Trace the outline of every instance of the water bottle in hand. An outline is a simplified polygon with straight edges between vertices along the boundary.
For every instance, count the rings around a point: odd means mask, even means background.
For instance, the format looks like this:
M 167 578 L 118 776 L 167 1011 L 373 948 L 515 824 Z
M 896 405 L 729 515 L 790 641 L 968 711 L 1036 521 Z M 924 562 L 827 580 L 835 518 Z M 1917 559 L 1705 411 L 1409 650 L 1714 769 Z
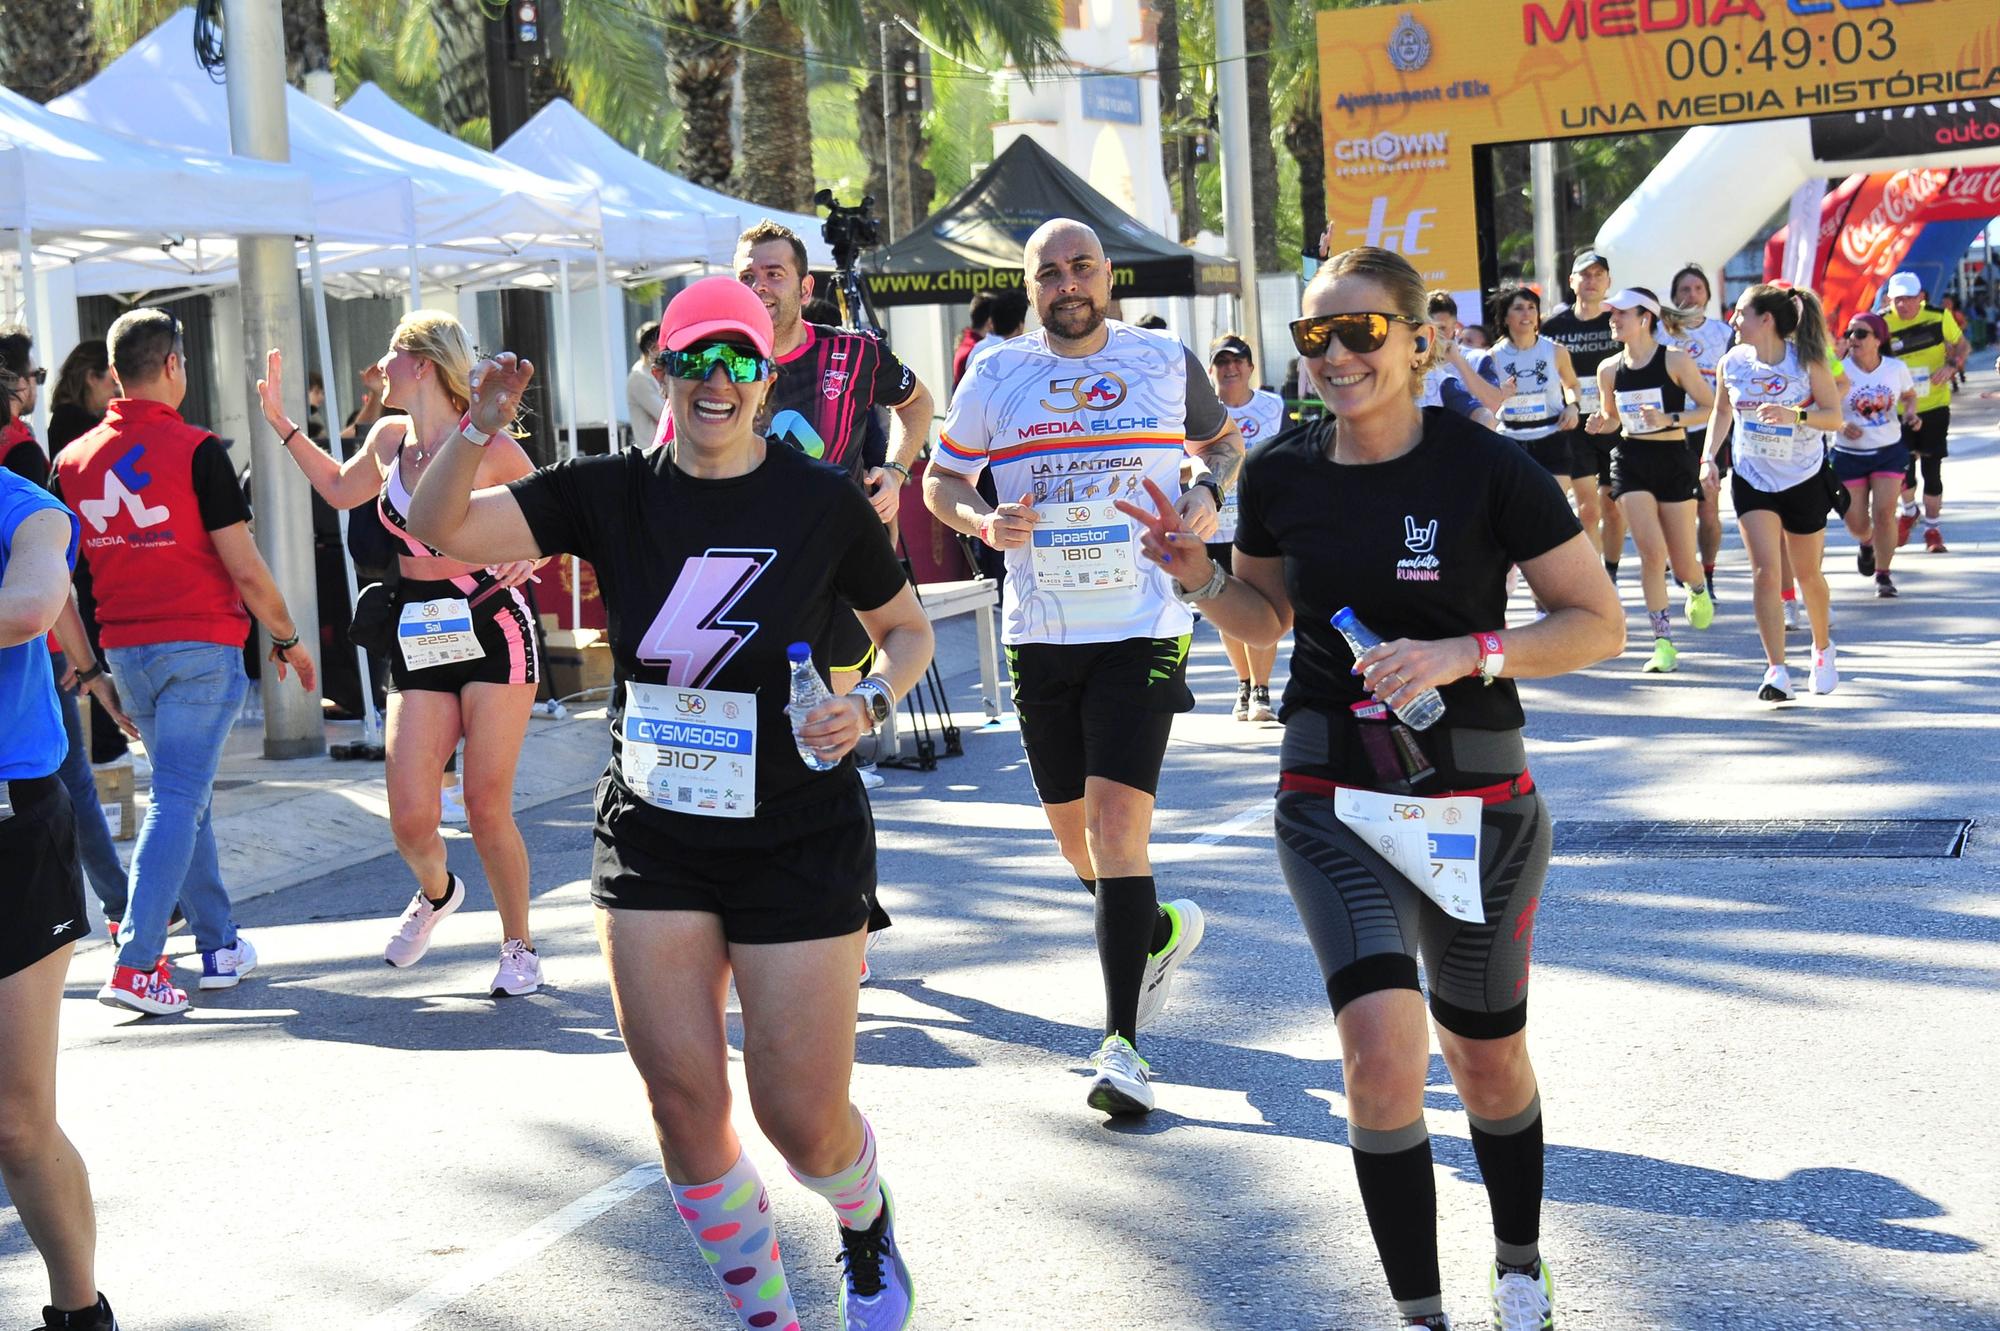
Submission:
M 1436 688 L 1427 688 L 1393 708 L 1398 718 L 1414 730 L 1426 730 L 1440 720 L 1446 709 Z M 1344 607 L 1331 618 L 1332 624 L 1343 636 L 1357 662 L 1364 653 L 1382 643 L 1383 639 L 1360 621 L 1351 608 Z
M 809 743 L 798 737 L 798 733 L 810 714 L 833 696 L 813 665 L 809 643 L 792 643 L 788 649 L 790 668 L 789 700 L 786 709 L 800 757 L 807 767 L 816 771 L 825 771 L 837 766 L 837 762 L 823 758 Z

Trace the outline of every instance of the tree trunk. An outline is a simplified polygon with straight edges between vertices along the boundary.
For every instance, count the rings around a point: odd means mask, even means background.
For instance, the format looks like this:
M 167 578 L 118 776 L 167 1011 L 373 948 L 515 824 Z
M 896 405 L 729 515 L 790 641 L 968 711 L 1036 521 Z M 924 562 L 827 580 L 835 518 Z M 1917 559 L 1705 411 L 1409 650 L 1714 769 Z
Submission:
M 797 212 L 811 212 L 815 185 L 811 127 L 807 116 L 808 92 L 804 34 L 776 0 L 762 0 L 742 26 L 745 46 L 783 54 L 766 56 L 753 49 L 743 55 L 743 85 L 750 92 L 742 109 L 738 192 L 746 198 L 769 207 Z
M 85 0 L 21 0 L 8 6 L 5 19 L 0 21 L 0 85 L 42 104 L 84 83 L 97 72 L 101 55 L 95 40 L 90 3 Z
M 1316 81 L 1307 91 L 1284 129 L 1286 148 L 1297 164 L 1300 184 L 1301 220 L 1300 253 L 1316 252 L 1318 241 L 1326 226 L 1326 191 L 1323 129 Z
M 731 123 L 737 56 L 735 47 L 713 38 L 677 28 L 666 33 L 671 96 L 683 119 L 678 166 L 680 175 L 707 188 L 726 191 L 731 181 L 734 156 Z M 707 33 L 734 36 L 732 0 L 693 0 L 687 10 L 691 24 Z M 803 106 L 792 108 L 795 114 L 803 114 Z
M 1155 17 L 1162 165 L 1170 203 L 1175 213 L 1179 236 L 1183 243 L 1191 240 L 1199 229 L 1198 206 L 1193 203 L 1184 189 L 1181 168 L 1183 156 L 1192 153 L 1189 143 L 1178 128 L 1184 116 L 1179 30 L 1179 0 L 1150 0 Z
M 287 79 L 295 86 L 303 87 L 305 76 L 313 71 L 330 71 L 330 46 L 323 0 L 283 0 L 282 11 L 287 59 Z
M 438 104 L 445 130 L 460 135 L 470 123 L 489 119 L 488 70 L 486 55 L 486 18 L 481 0 L 430 0 L 430 16 L 437 35 L 439 58 Z
M 1243 0 L 1248 99 L 1250 167 L 1252 199 L 1269 201 L 1255 209 L 1257 215 L 1254 231 L 1257 268 L 1259 272 L 1283 272 L 1290 267 L 1282 260 L 1272 205 L 1278 198 L 1277 156 L 1273 141 L 1271 98 L 1271 62 L 1267 54 L 1274 42 L 1274 25 L 1269 0 Z

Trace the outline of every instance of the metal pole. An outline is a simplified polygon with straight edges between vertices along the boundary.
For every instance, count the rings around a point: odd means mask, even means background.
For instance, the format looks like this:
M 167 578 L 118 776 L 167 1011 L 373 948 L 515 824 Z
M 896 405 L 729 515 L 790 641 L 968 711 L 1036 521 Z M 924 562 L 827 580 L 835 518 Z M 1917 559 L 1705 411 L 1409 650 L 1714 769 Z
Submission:
M 413 244 L 408 251 L 409 288 L 407 312 L 413 312 L 421 308 L 423 303 L 421 274 L 418 248 Z
M 570 270 L 566 252 L 558 254 L 559 294 L 557 308 L 558 325 L 557 344 L 562 348 L 558 354 L 561 371 L 561 389 L 566 415 L 568 456 L 571 460 L 578 456 L 578 428 L 575 386 L 573 328 L 570 292 Z M 572 556 L 571 579 L 572 630 L 581 631 L 581 616 L 580 562 Z
M 1530 144 L 1530 185 L 1536 278 L 1541 284 L 1545 307 L 1551 309 L 1560 297 L 1555 174 L 1555 146 L 1552 140 Z
M 34 254 L 31 231 L 24 226 L 17 234 L 20 269 L 20 291 L 22 306 L 22 325 L 28 329 L 31 340 L 35 339 L 38 328 L 36 312 L 36 292 Z M 37 397 L 36 422 L 40 436 L 46 441 L 50 393 L 44 390 Z M 42 347 L 42 358 L 45 364 L 50 356 L 50 348 Z
M 624 345 L 622 309 L 623 290 L 610 284 L 603 244 L 601 238 L 592 251 L 600 299 L 599 330 L 603 343 L 606 389 L 606 452 L 617 452 L 618 404 L 621 381 L 619 369 L 623 363 L 620 348 Z M 635 446 L 645 446 L 652 442 L 635 440 Z
M 894 191 L 894 150 L 891 127 L 892 102 L 890 88 L 888 34 L 889 24 L 885 22 L 878 25 L 881 56 L 882 116 L 883 149 L 885 172 L 885 207 L 889 231 L 888 240 L 892 242 L 899 236 Z
M 1243 0 L 1215 0 L 1215 26 L 1220 123 L 1222 139 L 1224 233 L 1239 270 L 1239 331 L 1251 344 L 1258 364 L 1265 363 L 1262 349 L 1250 160 L 1248 93 Z
M 284 47 L 279 5 L 273 0 L 224 0 L 227 59 L 227 95 L 233 152 L 240 156 L 281 163 L 289 160 Z M 251 450 L 256 540 L 304 642 L 320 641 L 308 485 L 272 431 L 253 428 Z M 260 235 L 239 238 L 239 267 L 244 326 L 245 386 L 260 378 L 266 349 L 276 347 L 288 363 L 302 366 L 304 341 L 293 237 Z M 293 676 L 280 681 L 274 668 L 265 668 L 261 676 L 266 758 L 317 756 L 326 750 L 319 690 L 302 690 Z M 295 420 L 307 419 L 305 375 L 299 374 L 288 382 L 286 409 Z
M 325 397 L 324 413 L 332 456 L 344 464 L 346 460 L 341 440 L 341 419 L 327 313 L 326 295 L 317 238 L 308 241 L 310 270 L 313 285 L 315 326 Z M 363 696 L 364 740 L 372 746 L 381 743 L 381 733 L 373 695 L 372 666 L 367 651 L 355 645 Z M 358 602 L 358 586 L 354 564 L 347 552 L 350 511 L 344 508 L 337 511 L 341 544 L 340 559 L 350 608 Z

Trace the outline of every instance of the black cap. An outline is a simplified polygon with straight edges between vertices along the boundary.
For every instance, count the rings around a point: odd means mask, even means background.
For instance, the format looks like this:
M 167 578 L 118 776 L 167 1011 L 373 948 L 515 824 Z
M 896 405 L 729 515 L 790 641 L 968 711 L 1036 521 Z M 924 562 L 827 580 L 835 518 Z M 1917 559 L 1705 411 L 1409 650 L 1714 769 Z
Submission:
M 1226 354 L 1236 355 L 1254 363 L 1254 355 L 1247 341 L 1238 335 L 1228 332 L 1211 341 L 1208 360 L 1211 365 L 1218 356 Z
M 1604 267 L 1608 275 L 1611 269 L 1610 261 L 1595 248 L 1585 248 L 1577 253 L 1571 268 L 1571 274 L 1580 273 L 1594 264 Z

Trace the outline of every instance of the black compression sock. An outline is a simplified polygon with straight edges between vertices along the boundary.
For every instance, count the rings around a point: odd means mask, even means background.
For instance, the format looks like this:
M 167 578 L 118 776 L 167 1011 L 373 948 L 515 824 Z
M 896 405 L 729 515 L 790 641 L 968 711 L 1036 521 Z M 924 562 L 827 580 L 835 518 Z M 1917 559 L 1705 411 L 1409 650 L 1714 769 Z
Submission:
M 1159 914 L 1154 877 L 1142 876 L 1099 878 L 1096 896 L 1095 930 L 1106 994 L 1106 1031 L 1136 1042 L 1136 1018 L 1139 999 L 1149 961 L 1149 945 Z
M 1084 888 L 1091 896 L 1095 897 L 1097 893 L 1097 881 L 1092 879 L 1079 878 L 1079 881 Z
M 1609 577 L 1615 582 L 1618 575 L 1619 567 L 1619 562 L 1614 560 L 1606 560 L 1604 561 L 1604 566 Z
M 1491 1121 L 1469 1114 L 1471 1141 L 1489 1197 L 1498 1259 L 1504 1265 L 1530 1269 L 1539 1259 L 1539 1219 L 1544 1187 L 1544 1134 L 1538 1094 L 1521 1112 L 1505 1120 Z
M 1165 948 L 1172 935 L 1173 929 L 1172 919 L 1162 906 L 1156 912 L 1149 951 L 1149 955 L 1158 953 Z
M 1407 1318 L 1443 1312 L 1436 1232 L 1436 1189 L 1431 1146 L 1424 1120 L 1420 1117 L 1402 1129 L 1383 1131 L 1350 1126 L 1349 1137 L 1364 1208 L 1398 1313 Z

